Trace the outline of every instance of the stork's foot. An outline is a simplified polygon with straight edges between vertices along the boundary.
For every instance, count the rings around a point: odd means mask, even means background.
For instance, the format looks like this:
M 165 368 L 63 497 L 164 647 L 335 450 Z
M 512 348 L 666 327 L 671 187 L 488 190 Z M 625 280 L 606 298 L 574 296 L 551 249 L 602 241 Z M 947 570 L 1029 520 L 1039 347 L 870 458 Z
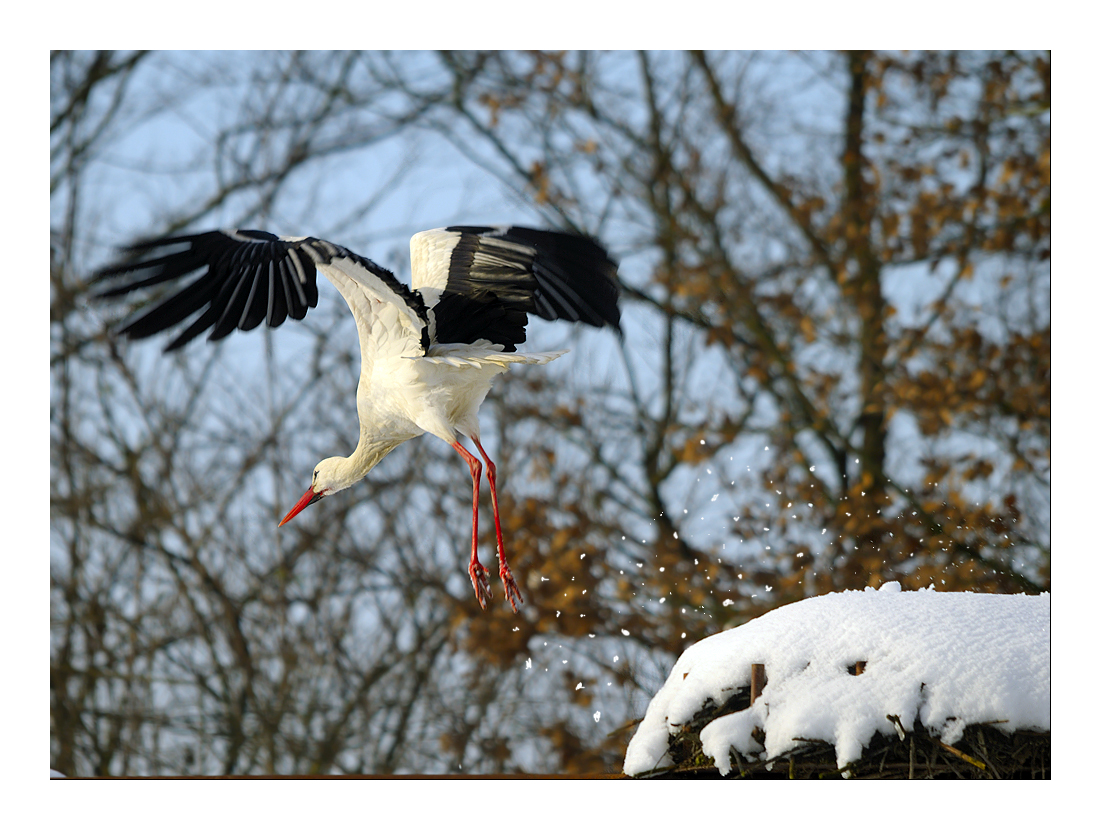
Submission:
M 482 609 L 485 610 L 487 606 L 487 599 L 492 599 L 492 593 L 489 586 L 488 575 L 488 571 L 475 559 L 470 562 L 469 568 L 469 572 L 476 597 Z
M 513 613 L 518 613 L 518 607 L 517 603 L 523 603 L 523 600 L 518 589 L 516 582 L 507 563 L 502 562 L 499 573 L 504 587 L 505 596 L 511 606 Z

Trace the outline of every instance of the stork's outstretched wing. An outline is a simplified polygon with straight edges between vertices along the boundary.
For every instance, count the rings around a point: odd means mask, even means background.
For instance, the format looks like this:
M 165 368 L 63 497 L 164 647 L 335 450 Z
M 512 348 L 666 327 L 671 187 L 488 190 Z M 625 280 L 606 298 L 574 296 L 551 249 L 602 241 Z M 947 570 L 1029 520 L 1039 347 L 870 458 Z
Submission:
M 528 312 L 550 320 L 565 320 L 600 327 L 608 325 L 619 331 L 618 287 L 615 264 L 596 241 L 579 235 L 513 226 L 454 226 L 418 233 L 411 239 L 412 287 L 423 295 L 430 312 L 430 333 L 435 343 L 469 343 L 485 338 L 511 351 L 524 340 Z
M 355 313 L 362 343 L 375 315 L 371 300 L 394 306 L 405 329 L 420 341 L 422 350 L 428 347 L 427 313 L 421 296 L 398 281 L 390 271 L 339 245 L 311 237 L 281 237 L 258 230 L 229 230 L 148 240 L 128 247 L 131 259 L 99 271 L 93 279 L 111 281 L 97 296 L 111 297 L 164 284 L 169 286 L 167 296 L 151 309 L 142 311 L 119 332 L 135 339 L 152 336 L 199 315 L 167 345 L 166 351 L 178 349 L 209 329 L 209 340 L 221 340 L 234 330 L 251 330 L 263 322 L 274 329 L 287 318 L 300 319 L 317 304 L 317 270 L 321 270 L 336 286 Z M 193 274 L 198 276 L 181 288 L 171 284 Z

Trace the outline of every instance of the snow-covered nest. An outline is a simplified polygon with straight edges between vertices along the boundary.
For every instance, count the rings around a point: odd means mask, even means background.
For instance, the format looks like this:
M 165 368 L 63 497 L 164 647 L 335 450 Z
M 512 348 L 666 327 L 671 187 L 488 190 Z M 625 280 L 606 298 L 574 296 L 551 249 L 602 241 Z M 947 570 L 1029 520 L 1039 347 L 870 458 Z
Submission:
M 872 743 L 910 738 L 910 767 L 913 771 L 914 735 L 928 736 L 940 747 L 949 748 L 977 727 L 998 734 L 1050 732 L 1050 596 L 938 593 L 930 589 L 902 593 L 898 583 L 887 583 L 878 592 L 870 588 L 811 598 L 774 610 L 739 627 L 705 639 L 686 650 L 651 703 L 627 750 L 624 771 L 633 777 L 676 766 L 686 756 L 674 750 L 688 732 L 724 776 L 737 764 L 797 757 L 811 747 L 830 746 L 838 769 L 848 769 Z M 748 699 L 752 664 L 764 664 L 767 683 L 751 706 Z M 957 750 L 953 753 L 980 768 L 983 764 Z

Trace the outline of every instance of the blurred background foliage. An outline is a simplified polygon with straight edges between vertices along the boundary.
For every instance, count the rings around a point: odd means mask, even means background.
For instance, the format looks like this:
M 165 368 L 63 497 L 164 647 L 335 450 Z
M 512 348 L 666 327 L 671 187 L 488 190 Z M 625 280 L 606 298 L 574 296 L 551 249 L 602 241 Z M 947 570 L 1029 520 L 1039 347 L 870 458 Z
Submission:
M 56 52 L 51 54 L 51 767 L 69 775 L 281 773 L 587 773 L 619 770 L 631 727 L 685 645 L 803 597 L 897 580 L 906 588 L 1031 593 L 1050 589 L 1050 53 L 230 53 Z M 500 599 L 482 613 L 464 572 L 470 480 L 456 453 L 429 438 L 405 444 L 359 485 L 276 530 L 318 458 L 350 451 L 357 434 L 352 396 L 359 368 L 353 324 L 335 291 L 302 323 L 162 356 L 159 343 L 120 343 L 109 334 L 120 312 L 88 301 L 88 277 L 121 244 L 158 233 L 232 225 L 330 238 L 403 273 L 410 232 L 451 223 L 488 221 L 574 228 L 600 237 L 621 264 L 625 338 L 534 323 L 529 347 L 574 349 L 556 364 L 503 376 L 482 411 L 486 444 L 499 463 L 506 542 L 526 603 L 515 617 Z

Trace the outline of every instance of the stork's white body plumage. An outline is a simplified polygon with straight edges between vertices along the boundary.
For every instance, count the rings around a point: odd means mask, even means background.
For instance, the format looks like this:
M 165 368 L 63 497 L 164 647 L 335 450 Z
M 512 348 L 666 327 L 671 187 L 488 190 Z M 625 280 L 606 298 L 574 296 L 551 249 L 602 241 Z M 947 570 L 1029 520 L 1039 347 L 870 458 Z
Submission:
M 120 330 L 134 339 L 153 335 L 199 315 L 166 349 L 179 348 L 208 328 L 214 341 L 237 329 L 248 330 L 263 322 L 275 328 L 289 316 L 300 320 L 317 301 L 316 272 L 324 273 L 342 295 L 356 320 L 361 352 L 361 374 L 356 396 L 361 436 L 351 456 L 326 458 L 315 467 L 312 485 L 280 524 L 284 524 L 311 503 L 355 484 L 399 444 L 427 432 L 452 445 L 469 464 L 473 485 L 471 580 L 482 608 L 491 592 L 477 553 L 479 492 L 482 463 L 460 444 L 460 436 L 470 437 L 484 460 L 491 492 L 502 583 L 513 611 L 522 600 L 506 560 L 498 511 L 495 468 L 480 442 L 478 411 L 496 376 L 517 363 L 545 364 L 565 352 L 517 353 L 529 311 L 543 317 L 619 327 L 615 265 L 596 241 L 581 236 L 513 227 L 457 226 L 418 233 L 410 240 L 412 287 L 404 287 L 390 272 L 340 246 L 313 237 L 278 237 L 261 231 L 221 231 L 148 241 L 132 246 L 136 259 L 102 270 L 96 279 L 125 278 L 99 295 L 115 296 L 198 273 L 199 277 Z M 187 248 L 149 256 L 185 244 Z

